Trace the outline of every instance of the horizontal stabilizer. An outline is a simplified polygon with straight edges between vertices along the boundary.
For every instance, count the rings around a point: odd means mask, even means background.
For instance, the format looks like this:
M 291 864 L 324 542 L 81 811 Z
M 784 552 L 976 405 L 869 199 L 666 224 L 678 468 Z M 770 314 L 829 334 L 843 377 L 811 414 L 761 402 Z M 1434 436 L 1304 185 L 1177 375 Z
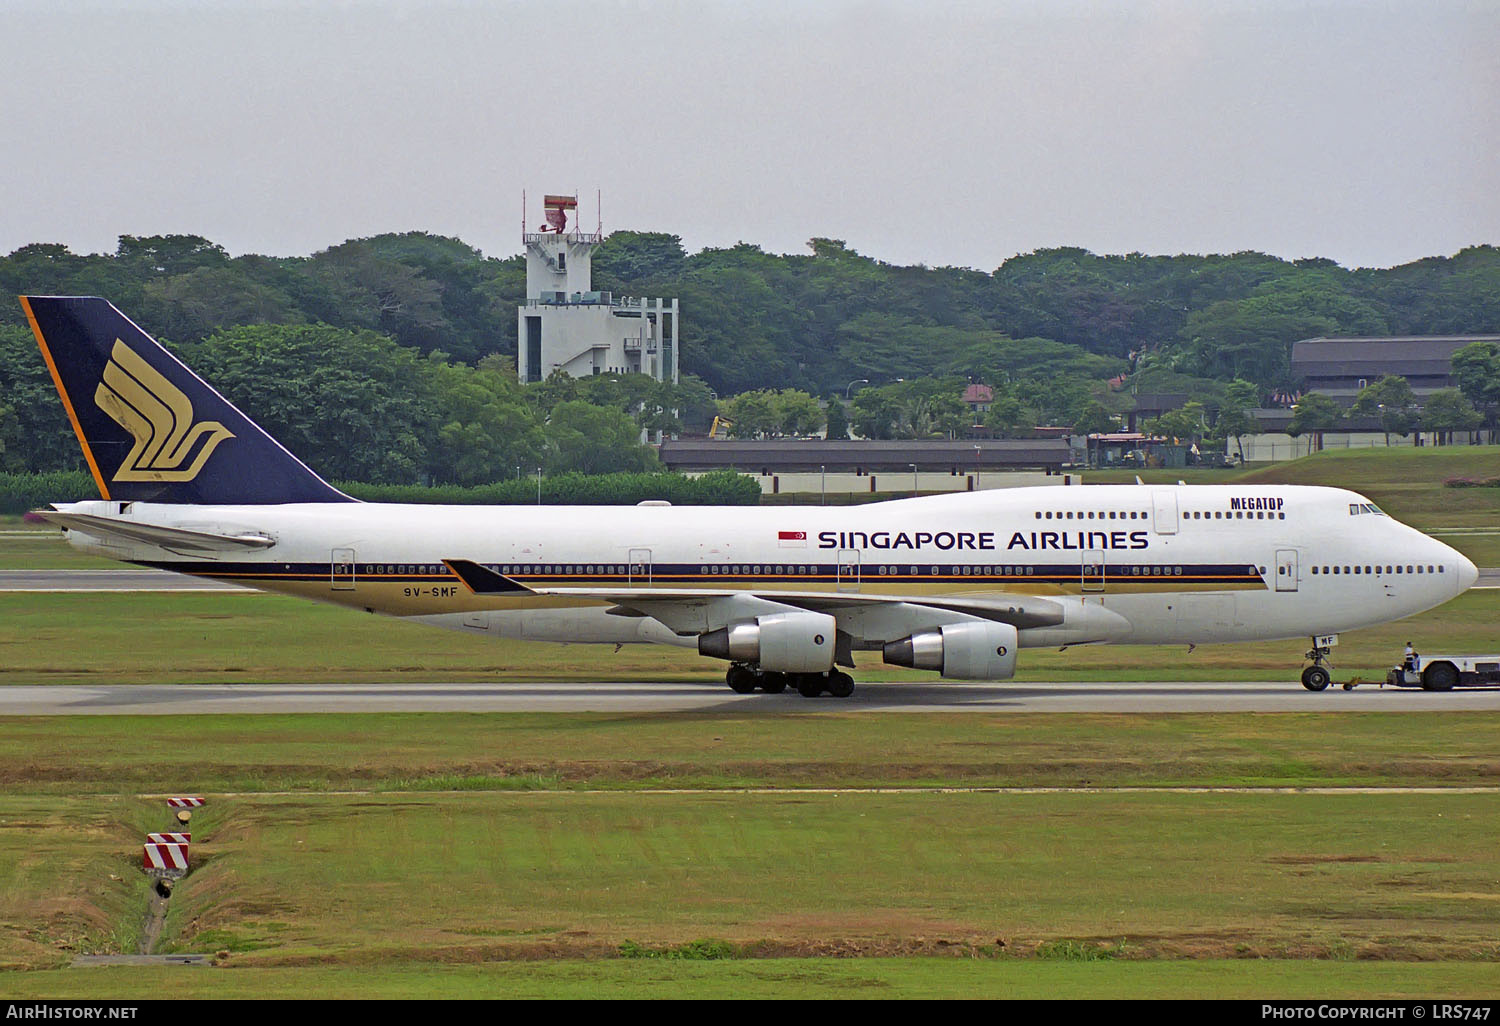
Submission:
M 174 550 L 202 552 L 265 549 L 275 544 L 275 539 L 259 534 L 226 535 L 127 521 L 109 517 L 37 509 L 35 515 L 62 527 L 100 538 L 112 538 Z
M 465 585 L 475 594 L 507 594 L 528 593 L 532 590 L 516 581 L 470 560 L 460 559 L 442 559 L 443 564 L 462 580 Z

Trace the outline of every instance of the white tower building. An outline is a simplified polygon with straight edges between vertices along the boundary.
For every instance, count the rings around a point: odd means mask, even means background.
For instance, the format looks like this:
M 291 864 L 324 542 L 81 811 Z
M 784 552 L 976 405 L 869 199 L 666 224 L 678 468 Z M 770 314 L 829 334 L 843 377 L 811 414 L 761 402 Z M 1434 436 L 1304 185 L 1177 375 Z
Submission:
M 588 233 L 566 225 L 570 210 L 576 218 L 577 200 L 574 196 L 546 195 L 544 202 L 547 223 L 536 233 L 527 233 L 523 222 L 523 240 L 527 262 L 526 302 L 518 311 L 518 374 L 521 382 L 539 382 L 559 370 L 576 377 L 605 373 L 641 372 L 661 381 L 679 382 L 678 299 L 618 297 L 611 293 L 591 290 L 591 251 L 604 239 L 601 232 Z

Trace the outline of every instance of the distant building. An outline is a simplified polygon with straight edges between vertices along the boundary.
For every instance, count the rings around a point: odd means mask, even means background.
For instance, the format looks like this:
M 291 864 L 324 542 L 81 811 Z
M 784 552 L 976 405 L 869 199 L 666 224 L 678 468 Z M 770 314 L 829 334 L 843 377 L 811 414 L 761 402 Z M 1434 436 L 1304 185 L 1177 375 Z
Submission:
M 1072 483 L 1076 476 L 1062 473 L 1076 458 L 1065 438 L 1026 439 L 946 440 L 744 440 L 718 441 L 703 439 L 664 440 L 659 449 L 662 462 L 670 470 L 693 475 L 719 469 L 732 469 L 757 478 L 764 492 L 929 492 Z
M 989 386 L 981 384 L 969 384 L 963 394 L 963 402 L 969 406 L 975 417 L 975 423 L 981 422 L 993 405 L 993 389 Z
M 1132 397 L 1134 406 L 1126 412 L 1126 433 L 1132 433 L 1142 431 L 1146 422 L 1181 408 L 1194 398 L 1191 393 L 1138 393 Z
M 1290 367 L 1293 377 L 1303 379 L 1303 392 L 1318 392 L 1346 406 L 1352 404 L 1360 390 L 1388 375 L 1405 377 L 1419 399 L 1441 389 L 1456 387 L 1457 383 L 1452 373 L 1452 356 L 1456 351 L 1476 341 L 1500 342 L 1500 335 L 1445 335 L 1433 336 L 1314 338 L 1294 342 Z
M 1073 454 L 1064 438 L 1031 439 L 940 440 L 805 440 L 787 439 L 718 441 L 702 439 L 666 440 L 660 447 L 660 457 L 668 469 L 684 472 L 728 468 L 767 473 L 782 471 L 845 471 L 859 474 L 908 471 L 955 473 L 1028 469 L 1057 471 L 1070 462 Z
M 576 215 L 577 197 L 547 195 L 544 204 L 546 222 L 538 232 L 522 231 L 527 263 L 526 302 L 518 311 L 518 376 L 522 382 L 539 382 L 559 370 L 575 378 L 604 373 L 645 373 L 659 381 L 679 382 L 678 299 L 618 297 L 611 293 L 591 290 L 591 252 L 603 239 L 602 232 L 589 233 L 566 227 L 569 213 Z

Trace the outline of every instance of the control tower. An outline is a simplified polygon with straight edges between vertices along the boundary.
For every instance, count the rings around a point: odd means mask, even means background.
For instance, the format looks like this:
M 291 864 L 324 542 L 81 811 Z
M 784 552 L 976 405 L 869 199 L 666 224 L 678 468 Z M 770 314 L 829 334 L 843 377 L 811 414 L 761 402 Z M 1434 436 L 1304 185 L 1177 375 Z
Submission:
M 522 382 L 539 382 L 558 370 L 575 377 L 606 373 L 645 373 L 659 381 L 679 382 L 678 299 L 624 297 L 591 289 L 591 253 L 603 239 L 602 231 L 584 232 L 576 226 L 577 196 L 545 195 L 543 225 L 535 232 L 527 232 L 523 214 L 523 240 L 527 263 L 526 302 L 518 311 L 518 376 Z M 572 215 L 576 224 L 569 229 L 568 216 Z

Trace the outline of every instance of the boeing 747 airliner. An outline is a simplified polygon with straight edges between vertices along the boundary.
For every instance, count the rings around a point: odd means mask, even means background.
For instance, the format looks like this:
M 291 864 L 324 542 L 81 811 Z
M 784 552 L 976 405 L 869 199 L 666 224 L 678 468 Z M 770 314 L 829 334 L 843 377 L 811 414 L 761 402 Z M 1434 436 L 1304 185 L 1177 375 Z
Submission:
M 1092 644 L 1184 644 L 1312 637 L 1302 683 L 1313 691 L 1328 687 L 1328 645 L 1339 632 L 1400 619 L 1450 600 L 1476 582 L 1477 568 L 1459 552 L 1394 520 L 1358 493 L 1327 487 L 1150 485 L 1022 488 L 896 500 L 855 507 L 482 507 L 362 503 L 329 485 L 110 304 L 99 298 L 22 297 L 23 305 L 102 497 L 40 510 L 83 550 L 131 562 L 492 636 L 578 643 L 663 643 L 690 647 L 728 662 L 726 681 L 735 690 L 850 695 L 856 654 L 963 680 L 1008 680 L 1022 648 Z

